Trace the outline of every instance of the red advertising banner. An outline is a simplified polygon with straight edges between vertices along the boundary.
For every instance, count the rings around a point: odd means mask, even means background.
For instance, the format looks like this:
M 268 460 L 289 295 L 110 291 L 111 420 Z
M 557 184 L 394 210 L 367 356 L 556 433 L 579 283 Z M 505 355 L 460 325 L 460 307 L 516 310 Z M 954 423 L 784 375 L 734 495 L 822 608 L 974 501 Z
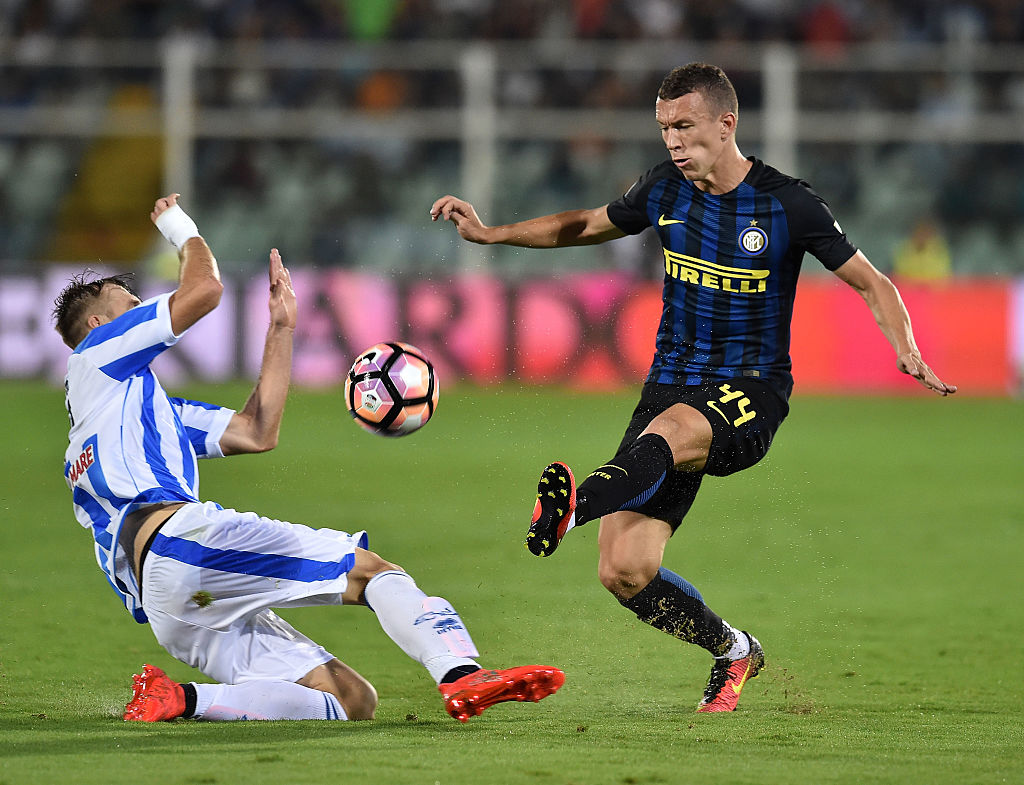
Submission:
M 559 384 L 588 389 L 612 389 L 640 384 L 651 361 L 661 309 L 661 285 L 613 273 L 581 274 L 513 282 L 486 275 L 468 275 L 445 279 L 394 278 L 362 271 L 293 269 L 300 314 L 294 356 L 294 381 L 301 386 L 340 386 L 351 361 L 365 348 L 380 341 L 403 340 L 417 345 L 431 357 L 444 384 L 459 380 L 482 384 L 511 380 L 531 384 Z M 924 357 L 944 380 L 957 384 L 966 395 L 1006 395 L 1017 391 L 1024 318 L 1024 289 L 1010 280 L 957 280 L 941 285 L 900 285 Z M 853 290 L 830 276 L 805 276 L 798 288 L 791 344 L 797 393 L 917 393 L 917 383 L 896 371 L 894 353 L 876 326 L 868 308 Z M 192 379 L 211 381 L 256 377 L 267 320 L 267 287 L 261 274 L 248 282 L 229 278 L 220 307 L 192 328 L 174 349 L 157 359 L 157 371 L 168 387 Z M 72 271 L 51 270 L 44 276 L 7 276 L 0 279 L 0 378 L 46 378 L 61 383 L 68 353 L 53 330 L 49 315 L 54 297 Z M 171 284 L 143 283 L 141 294 L 146 298 L 167 289 Z
M 959 280 L 943 284 L 898 284 L 911 316 L 916 338 L 923 357 L 944 381 L 959 385 L 964 394 L 1005 394 L 1013 390 L 1016 377 L 1010 349 L 1010 288 L 1005 282 L 988 280 Z M 829 279 L 806 278 L 799 284 L 794 316 L 791 350 L 797 392 L 881 392 L 897 394 L 917 392 L 918 384 L 896 370 L 894 354 L 862 299 L 846 285 Z

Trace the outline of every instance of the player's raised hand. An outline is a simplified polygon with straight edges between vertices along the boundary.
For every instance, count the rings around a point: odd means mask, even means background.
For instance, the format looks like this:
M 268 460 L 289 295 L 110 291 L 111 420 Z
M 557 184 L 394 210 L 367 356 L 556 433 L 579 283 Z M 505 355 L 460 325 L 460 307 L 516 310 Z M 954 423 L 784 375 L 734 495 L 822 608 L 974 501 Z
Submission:
M 461 237 L 471 242 L 488 243 L 488 236 L 487 232 L 490 227 L 483 224 L 472 205 L 468 202 L 451 195 L 446 195 L 435 201 L 430 210 L 431 221 L 436 221 L 440 218 L 454 223 Z
M 923 386 L 943 396 L 955 393 L 958 388 L 954 385 L 943 383 L 916 352 L 908 352 L 897 356 L 897 365 L 900 371 L 913 377 Z
M 173 193 L 156 200 L 154 208 L 150 216 L 152 221 L 156 223 L 158 217 L 169 208 L 177 204 L 177 200 L 180 195 L 181 194 Z
M 269 307 L 272 326 L 284 327 L 294 329 L 296 322 L 296 296 L 291 283 L 290 273 L 284 265 L 278 249 L 274 248 L 270 250 L 269 261 L 269 278 L 270 286 Z

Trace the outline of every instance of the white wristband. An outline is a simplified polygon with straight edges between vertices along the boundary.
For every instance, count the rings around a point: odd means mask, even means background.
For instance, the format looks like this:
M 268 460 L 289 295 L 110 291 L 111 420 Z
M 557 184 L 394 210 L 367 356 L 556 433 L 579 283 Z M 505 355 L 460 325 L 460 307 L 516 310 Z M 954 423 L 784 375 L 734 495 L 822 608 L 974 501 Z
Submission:
M 179 205 L 175 204 L 166 210 L 157 217 L 155 224 L 158 229 L 168 241 L 180 250 L 187 240 L 200 235 L 196 224 L 184 211 Z

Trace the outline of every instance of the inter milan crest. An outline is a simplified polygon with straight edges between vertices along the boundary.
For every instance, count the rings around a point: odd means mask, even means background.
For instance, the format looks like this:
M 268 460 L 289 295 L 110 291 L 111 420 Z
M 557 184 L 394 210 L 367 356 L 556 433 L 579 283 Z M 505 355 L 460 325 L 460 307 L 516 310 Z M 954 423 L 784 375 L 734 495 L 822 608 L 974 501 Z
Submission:
M 757 256 L 763 253 L 768 244 L 768 236 L 757 224 L 757 219 L 752 219 L 749 226 L 744 229 L 739 235 L 738 239 L 738 243 L 741 249 L 749 256 Z

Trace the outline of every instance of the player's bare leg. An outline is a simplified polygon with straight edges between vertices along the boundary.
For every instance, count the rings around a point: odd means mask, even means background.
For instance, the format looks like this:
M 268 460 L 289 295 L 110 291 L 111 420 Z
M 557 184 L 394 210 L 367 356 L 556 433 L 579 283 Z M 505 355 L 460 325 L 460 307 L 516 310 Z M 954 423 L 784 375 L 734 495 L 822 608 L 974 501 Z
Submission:
M 311 671 L 296 683 L 306 687 L 335 695 L 350 720 L 373 720 L 378 702 L 376 690 L 370 683 L 352 668 L 335 658 Z
M 672 451 L 665 439 L 659 434 L 645 434 L 606 463 L 598 467 L 577 488 L 571 468 L 561 462 L 553 462 L 546 467 L 539 480 L 537 498 L 526 540 L 526 547 L 536 555 L 545 557 L 552 554 L 568 531 L 591 520 L 622 509 L 630 509 L 643 504 L 658 490 L 673 465 Z
M 664 549 L 672 531 L 668 523 L 633 512 L 619 512 L 602 518 L 599 534 L 599 574 L 602 584 L 627 608 L 635 613 L 640 620 L 681 640 L 701 646 L 710 652 L 715 659 L 710 678 L 698 710 L 702 712 L 734 710 L 745 683 L 764 668 L 764 657 L 759 642 L 747 633 L 732 627 L 708 607 L 696 587 L 675 573 L 661 566 Z
M 572 471 L 565 463 L 554 461 L 544 469 L 538 483 L 537 499 L 526 539 L 526 547 L 536 555 L 545 557 L 552 554 L 568 531 L 587 522 L 618 511 L 635 509 L 643 505 L 656 493 L 670 471 L 675 468 L 697 470 L 704 468 L 712 438 L 711 425 L 700 411 L 685 404 L 676 404 L 659 414 L 636 440 L 603 465 L 598 467 L 577 487 Z

